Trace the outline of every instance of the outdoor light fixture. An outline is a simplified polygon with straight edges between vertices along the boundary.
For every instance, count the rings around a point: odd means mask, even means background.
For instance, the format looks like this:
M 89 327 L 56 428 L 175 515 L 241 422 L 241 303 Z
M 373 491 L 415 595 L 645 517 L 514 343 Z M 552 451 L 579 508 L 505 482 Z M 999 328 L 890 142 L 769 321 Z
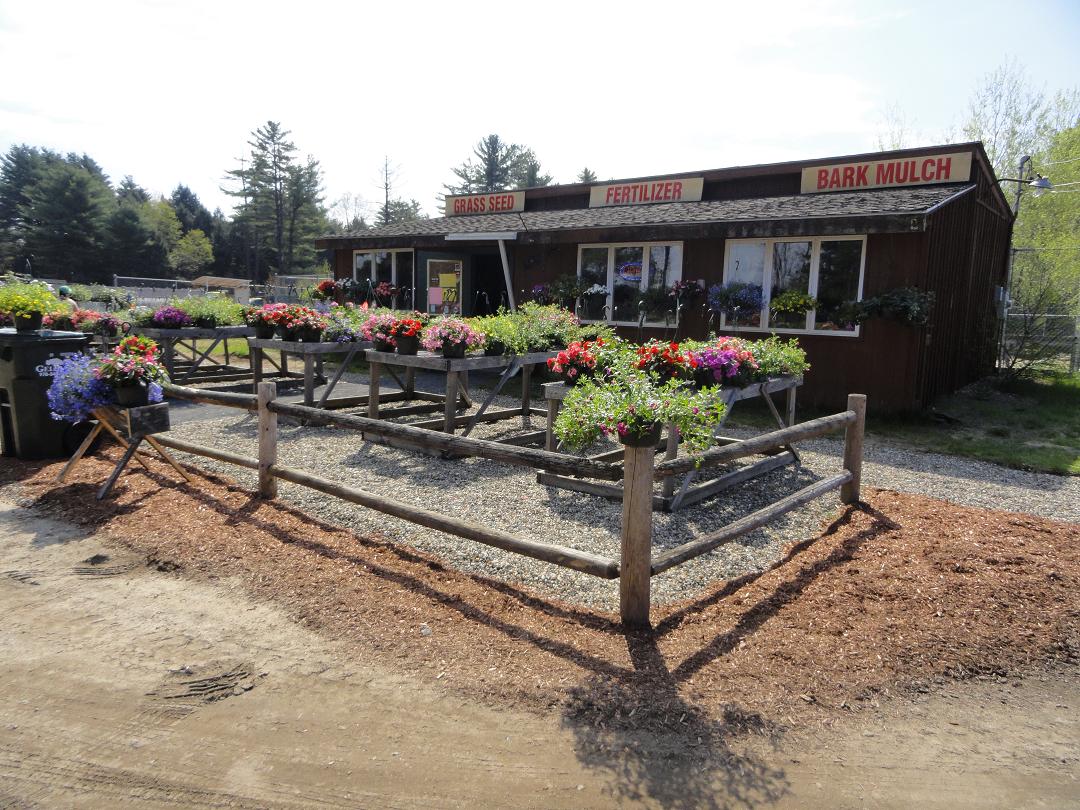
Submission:
M 1045 192 L 1053 190 L 1053 184 L 1046 178 L 1040 174 L 1036 174 L 1035 179 L 1031 180 L 1028 184 L 1033 189 L 1032 193 L 1034 197 L 1041 197 Z

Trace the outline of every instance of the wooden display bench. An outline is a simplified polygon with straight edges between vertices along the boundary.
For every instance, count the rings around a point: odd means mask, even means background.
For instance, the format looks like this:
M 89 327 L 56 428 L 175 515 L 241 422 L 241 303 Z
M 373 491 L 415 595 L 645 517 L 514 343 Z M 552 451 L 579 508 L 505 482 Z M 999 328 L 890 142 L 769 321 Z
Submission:
M 63 482 L 68 474 L 83 457 L 101 433 L 106 432 L 122 446 L 125 452 L 106 481 L 97 493 L 97 501 L 105 498 L 129 462 L 134 458 L 146 469 L 150 469 L 144 457 L 145 453 L 139 451 L 140 444 L 145 441 L 188 482 L 192 480 L 190 474 L 184 470 L 155 438 L 154 434 L 168 431 L 170 426 L 168 404 L 163 402 L 145 406 L 128 408 L 106 407 L 96 409 L 91 413 L 97 423 L 57 476 L 57 482 Z
M 253 391 L 257 392 L 259 384 L 264 380 L 264 362 L 268 361 L 284 377 L 303 378 L 303 404 L 308 407 L 329 408 L 339 408 L 354 407 L 366 403 L 366 397 L 344 397 L 332 398 L 331 394 L 347 368 L 358 355 L 362 358 L 368 344 L 357 342 L 340 343 L 334 342 L 311 342 L 248 338 L 249 358 L 253 376 Z M 328 381 L 324 374 L 323 365 L 326 355 L 344 355 L 333 377 Z M 303 368 L 302 375 L 288 371 L 288 358 L 289 354 L 302 358 Z M 325 388 L 317 402 L 314 395 L 315 384 L 325 384 Z M 275 350 L 279 355 L 279 362 L 275 363 L 268 355 Z
M 733 486 L 786 465 L 800 462 L 798 451 L 789 445 L 778 451 L 772 451 L 764 458 L 740 468 L 699 483 L 697 469 L 686 473 L 678 484 L 673 476 L 660 477 L 661 490 L 653 495 L 653 509 L 670 512 L 697 503 Z M 718 435 L 737 401 L 759 397 L 765 400 L 780 429 L 794 424 L 797 387 L 802 384 L 802 377 L 786 376 L 740 388 L 721 388 L 719 394 L 726 406 L 726 412 L 717 428 L 716 445 L 735 444 L 742 440 Z M 622 485 L 587 480 L 582 478 L 541 472 L 536 475 L 538 483 L 619 500 L 623 497 Z M 559 448 L 554 432 L 554 424 L 562 401 L 571 389 L 565 383 L 557 382 L 543 385 L 547 408 L 547 423 L 545 449 L 556 452 Z M 677 432 L 668 424 L 663 438 L 654 451 L 664 453 L 664 460 L 678 457 L 679 442 Z M 624 460 L 625 448 L 590 456 L 592 460 L 618 463 Z M 786 420 L 777 409 L 771 395 L 780 392 L 786 393 Z
M 161 349 L 162 362 L 172 383 L 188 385 L 203 382 L 230 382 L 252 379 L 252 369 L 230 364 L 229 338 L 241 339 L 254 334 L 254 329 L 246 326 L 231 326 L 211 328 L 192 327 L 173 329 L 139 326 L 131 330 L 136 334 L 150 338 L 157 342 Z M 219 344 L 224 344 L 224 362 L 210 356 Z M 200 340 L 210 340 L 210 345 L 201 352 L 196 343 Z
M 497 356 L 473 355 L 458 359 L 449 359 L 437 354 L 422 351 L 416 355 L 402 355 L 397 353 L 368 351 L 366 355 L 370 376 L 370 396 L 367 403 L 367 415 L 371 418 L 387 418 L 443 410 L 443 418 L 413 423 L 413 427 L 423 427 L 451 434 L 458 428 L 464 428 L 459 435 L 468 436 L 477 424 L 535 415 L 542 416 L 546 411 L 531 407 L 530 387 L 533 369 L 554 356 L 554 352 L 537 352 L 520 355 L 501 355 Z M 458 415 L 458 410 L 472 406 L 473 401 L 469 393 L 469 371 L 503 369 L 496 385 L 472 415 Z M 520 372 L 521 376 L 522 399 L 519 407 L 495 410 L 488 410 L 508 381 Z M 446 377 L 445 394 L 417 391 L 415 387 L 416 369 L 444 373 Z M 402 391 L 384 395 L 380 393 L 379 384 L 383 368 L 401 385 Z M 543 441 L 544 433 L 540 431 L 504 440 L 513 444 L 537 444 Z M 380 405 L 385 402 L 419 400 L 423 403 L 380 412 Z M 403 370 L 402 379 L 393 369 Z

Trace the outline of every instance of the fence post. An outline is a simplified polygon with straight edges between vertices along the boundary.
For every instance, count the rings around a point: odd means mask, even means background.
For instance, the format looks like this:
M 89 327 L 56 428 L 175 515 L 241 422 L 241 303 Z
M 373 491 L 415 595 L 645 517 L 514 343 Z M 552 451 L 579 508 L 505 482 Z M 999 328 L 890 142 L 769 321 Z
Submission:
M 276 398 L 276 382 L 259 382 L 257 389 L 258 419 L 258 490 L 260 498 L 273 499 L 277 497 L 277 479 L 269 473 L 269 468 L 277 462 L 277 414 L 269 409 L 268 404 Z
M 649 626 L 654 465 L 655 448 L 651 446 L 640 447 L 624 446 L 624 464 L 621 539 L 620 588 L 620 613 L 623 624 L 629 626 Z
M 849 394 L 847 408 L 856 414 L 856 419 L 846 426 L 844 446 L 843 465 L 852 475 L 851 480 L 842 486 L 840 492 L 840 498 L 843 503 L 850 504 L 857 503 L 860 499 L 861 474 L 866 407 L 866 396 L 862 394 Z

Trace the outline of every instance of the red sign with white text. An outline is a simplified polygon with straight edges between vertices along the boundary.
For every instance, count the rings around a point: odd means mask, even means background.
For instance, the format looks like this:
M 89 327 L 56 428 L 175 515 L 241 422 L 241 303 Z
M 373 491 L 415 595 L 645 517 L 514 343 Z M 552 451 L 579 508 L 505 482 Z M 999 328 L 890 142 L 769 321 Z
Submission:
M 972 156 L 970 152 L 929 155 L 912 158 L 903 158 L 809 167 L 802 169 L 801 192 L 809 193 L 920 185 L 963 182 L 970 180 Z

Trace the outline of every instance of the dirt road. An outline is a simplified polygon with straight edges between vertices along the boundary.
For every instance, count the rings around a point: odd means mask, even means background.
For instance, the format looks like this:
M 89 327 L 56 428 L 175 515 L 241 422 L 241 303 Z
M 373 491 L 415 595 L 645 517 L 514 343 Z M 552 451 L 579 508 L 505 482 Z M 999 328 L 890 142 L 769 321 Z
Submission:
M 253 602 L 230 581 L 201 582 L 149 566 L 145 558 L 67 525 L 0 501 L 0 807 L 502 807 L 571 808 L 622 806 L 703 807 L 1080 807 L 1080 688 L 1071 676 L 1029 682 L 952 684 L 919 702 L 893 701 L 853 725 L 784 737 L 775 748 L 754 737 L 701 758 L 693 740 L 605 734 L 548 717 L 470 702 L 439 683 L 395 676 L 383 663 L 366 662 L 355 646 L 307 631 L 271 605 Z

